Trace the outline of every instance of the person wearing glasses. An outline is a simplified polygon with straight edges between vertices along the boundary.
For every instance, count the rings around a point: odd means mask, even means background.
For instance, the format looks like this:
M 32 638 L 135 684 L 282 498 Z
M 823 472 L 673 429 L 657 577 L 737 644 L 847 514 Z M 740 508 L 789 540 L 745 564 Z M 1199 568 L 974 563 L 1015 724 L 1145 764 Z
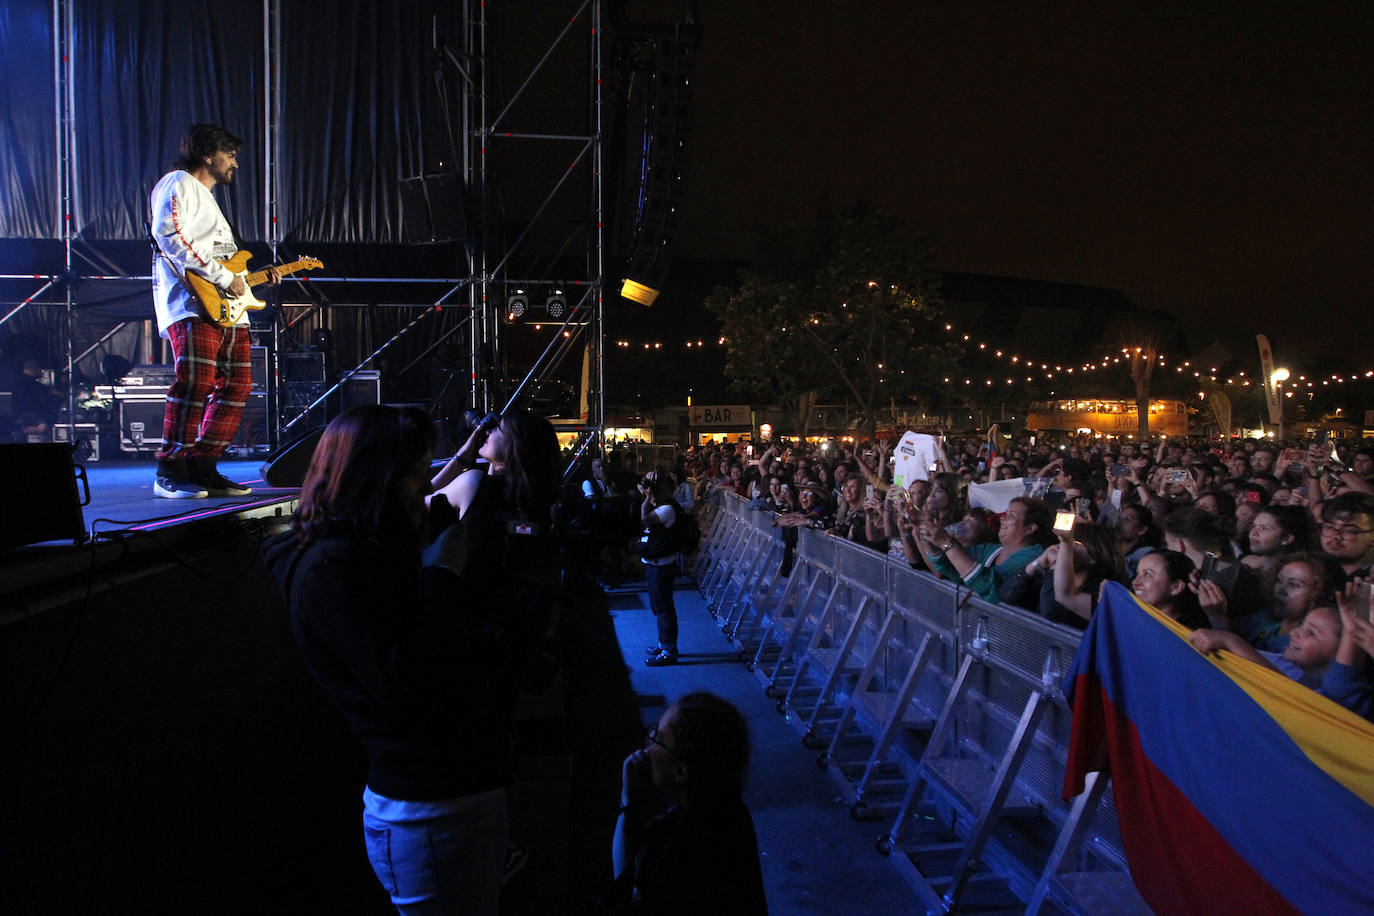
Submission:
M 754 823 L 741 797 L 749 758 L 748 728 L 735 706 L 707 692 L 686 694 L 670 706 L 647 734 L 644 747 L 630 754 L 623 763 L 620 807 L 611 848 L 615 879 L 611 897 L 617 913 L 763 916 L 767 911 Z
M 1345 493 L 1325 501 L 1321 508 L 1320 540 L 1322 551 L 1340 565 L 1345 577 L 1334 586 L 1339 589 L 1355 578 L 1369 578 L 1371 567 L 1374 563 L 1374 497 L 1359 493 Z

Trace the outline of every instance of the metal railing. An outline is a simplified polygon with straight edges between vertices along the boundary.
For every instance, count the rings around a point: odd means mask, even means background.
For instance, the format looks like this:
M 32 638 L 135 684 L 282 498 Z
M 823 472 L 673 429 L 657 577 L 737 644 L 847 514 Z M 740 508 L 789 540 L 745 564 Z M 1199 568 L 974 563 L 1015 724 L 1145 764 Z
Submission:
M 1060 797 L 1072 720 L 1059 685 L 1075 654 L 1082 633 L 1017 608 L 987 603 L 962 586 L 911 568 L 905 561 L 812 529 L 797 529 L 791 568 L 783 574 L 783 529 L 773 528 L 771 514 L 749 509 L 745 499 L 722 493 L 695 567 L 702 594 L 769 693 L 804 735 L 803 742 L 846 793 L 856 819 L 886 818 L 890 828 L 876 845 L 909 879 L 928 912 L 949 912 L 970 884 L 994 878 L 1035 910 L 1048 901 L 1069 912 L 1114 912 L 1147 912 L 1128 879 L 1109 783 L 1094 778 L 1079 799 Z

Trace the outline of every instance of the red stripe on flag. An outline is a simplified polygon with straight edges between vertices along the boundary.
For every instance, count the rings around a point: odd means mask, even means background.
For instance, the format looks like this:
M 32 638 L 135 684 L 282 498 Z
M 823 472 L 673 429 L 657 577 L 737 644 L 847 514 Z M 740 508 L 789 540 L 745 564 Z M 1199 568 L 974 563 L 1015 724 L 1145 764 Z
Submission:
M 1099 768 L 1110 773 L 1121 834 L 1133 881 L 1146 903 L 1158 913 L 1200 913 L 1251 916 L 1301 913 L 1241 857 L 1199 812 L 1189 799 L 1147 758 L 1134 724 L 1116 708 L 1094 675 L 1080 675 L 1075 683 L 1073 729 L 1064 789 L 1067 796 L 1081 791 L 1085 773 Z M 1255 799 L 1256 805 L 1293 803 L 1292 799 Z M 1225 781 L 1226 774 L 1218 773 L 1218 781 Z

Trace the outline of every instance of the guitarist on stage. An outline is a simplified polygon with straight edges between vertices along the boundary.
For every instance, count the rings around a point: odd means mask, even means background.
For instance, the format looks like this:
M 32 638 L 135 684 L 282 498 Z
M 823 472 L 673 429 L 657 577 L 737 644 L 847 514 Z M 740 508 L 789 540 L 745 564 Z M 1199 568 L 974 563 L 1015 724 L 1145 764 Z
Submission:
M 168 390 L 163 427 L 163 448 L 159 451 L 154 494 L 165 499 L 247 495 L 251 488 L 227 479 L 217 470 L 217 460 L 234 437 L 251 387 L 250 341 L 246 311 L 237 324 L 224 328 L 206 319 L 183 277 L 192 271 L 234 297 L 248 292 L 245 280 L 218 262 L 236 253 L 235 237 L 212 193 L 217 184 L 232 185 L 238 167 L 236 155 L 243 142 L 220 126 L 196 123 L 182 139 L 176 167 L 158 182 L 151 195 L 152 232 L 158 249 L 153 265 L 153 296 L 161 336 L 168 340 L 175 358 L 176 380 Z M 281 280 L 276 268 L 269 269 L 271 284 Z

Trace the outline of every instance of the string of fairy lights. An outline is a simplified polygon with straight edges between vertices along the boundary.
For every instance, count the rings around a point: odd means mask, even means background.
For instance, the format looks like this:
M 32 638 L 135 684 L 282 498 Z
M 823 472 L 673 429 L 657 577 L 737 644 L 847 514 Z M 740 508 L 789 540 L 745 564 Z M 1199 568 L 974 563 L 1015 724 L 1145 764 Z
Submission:
M 1034 382 L 1038 380 L 1057 381 L 1110 369 L 1132 359 L 1132 348 L 1124 347 L 1118 352 L 1105 354 L 1095 360 L 1072 365 L 1054 363 L 998 348 L 956 328 L 951 321 L 943 324 L 944 332 L 976 348 L 979 353 L 1004 362 L 1012 372 L 996 378 L 954 375 L 943 377 L 944 383 L 971 386 L 979 383 L 984 387 Z M 1292 398 L 1294 388 L 1314 388 L 1374 379 L 1374 368 L 1363 373 L 1337 374 L 1321 377 L 1298 374 L 1283 383 L 1286 395 Z M 1195 368 L 1189 359 L 1174 366 L 1175 372 L 1215 383 L 1244 387 L 1262 384 L 1242 370 L 1223 380 L 1215 365 L 1207 369 Z M 672 345 L 659 340 L 650 341 L 614 340 L 614 346 L 624 350 L 660 351 Z M 721 336 L 715 339 L 698 338 L 682 341 L 680 346 L 687 350 L 703 351 L 709 348 L 727 346 L 727 337 Z M 1169 364 L 1166 357 L 1158 356 L 1156 366 L 1167 368 Z M 1134 348 L 1134 352 L 1142 352 L 1143 348 Z

